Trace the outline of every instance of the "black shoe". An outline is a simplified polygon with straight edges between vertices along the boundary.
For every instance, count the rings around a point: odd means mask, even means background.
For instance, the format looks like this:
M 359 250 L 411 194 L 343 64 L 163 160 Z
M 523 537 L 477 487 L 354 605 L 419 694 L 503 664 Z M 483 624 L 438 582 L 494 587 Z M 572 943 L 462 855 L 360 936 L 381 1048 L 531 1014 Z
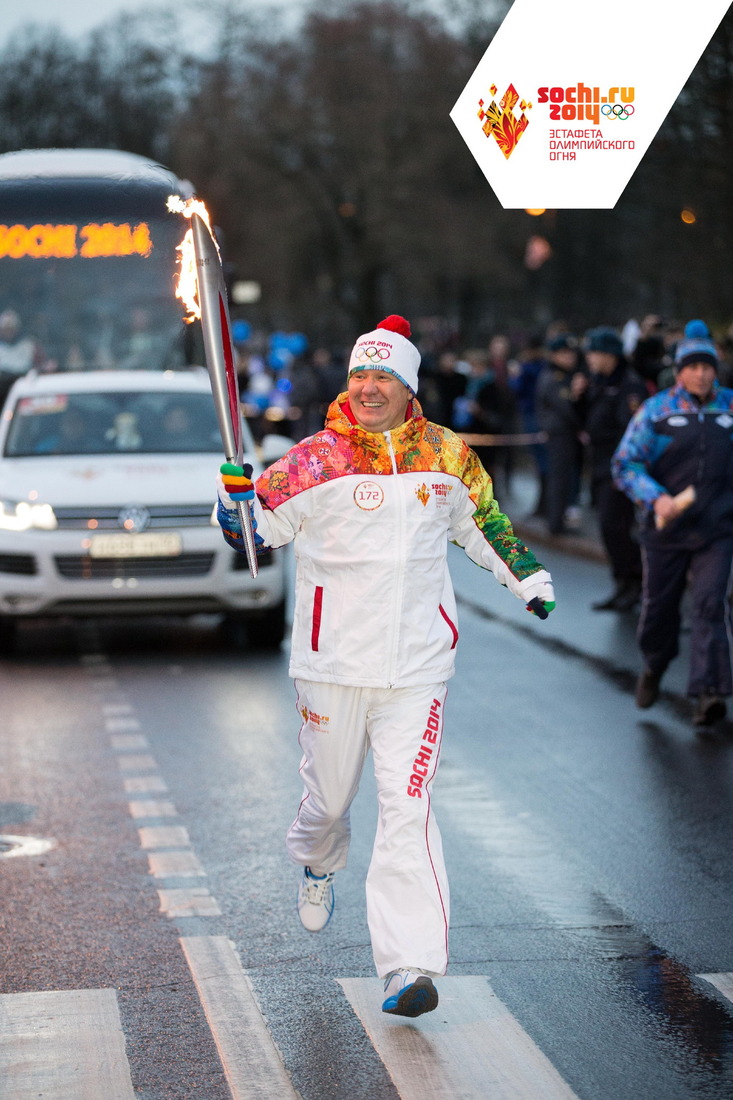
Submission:
M 616 603 L 618 592 L 614 591 L 611 595 L 604 600 L 592 603 L 591 606 L 592 610 L 597 611 L 616 610 Z
M 640 708 L 645 709 L 650 707 L 658 700 L 661 674 L 653 672 L 647 668 L 642 673 L 638 679 L 635 691 L 635 695 L 636 705 Z
M 641 597 L 641 582 L 637 580 L 631 579 L 623 582 L 616 596 L 614 609 L 618 611 L 630 611 L 639 604 Z
M 598 611 L 612 610 L 617 611 L 630 611 L 638 604 L 641 594 L 641 583 L 634 580 L 627 580 L 619 583 L 614 592 L 607 599 L 591 604 L 592 609 Z
M 702 694 L 698 697 L 697 704 L 693 717 L 693 725 L 698 726 L 709 726 L 725 718 L 727 711 L 725 699 L 717 694 L 711 692 Z

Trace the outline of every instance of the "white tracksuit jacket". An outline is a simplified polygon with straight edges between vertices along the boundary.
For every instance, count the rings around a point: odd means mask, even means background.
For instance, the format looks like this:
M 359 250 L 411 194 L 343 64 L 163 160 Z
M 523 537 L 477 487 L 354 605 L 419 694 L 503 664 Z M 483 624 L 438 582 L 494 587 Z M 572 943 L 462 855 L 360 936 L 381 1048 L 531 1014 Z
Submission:
M 463 546 L 470 559 L 490 571 L 517 596 L 528 602 L 535 595 L 551 597 L 550 576 L 515 535 L 493 496 L 492 481 L 468 446 L 453 432 L 425 420 L 415 399 L 407 422 L 387 433 L 370 433 L 355 423 L 344 393 L 330 407 L 324 430 L 302 441 L 263 473 L 256 483 L 255 519 L 265 547 L 279 547 L 295 539 L 297 570 L 290 673 L 294 678 L 363 687 L 402 687 L 441 682 L 452 676 L 458 634 L 455 601 L 447 564 L 447 541 Z M 219 481 L 219 518 L 227 541 L 241 552 L 243 545 L 235 510 Z

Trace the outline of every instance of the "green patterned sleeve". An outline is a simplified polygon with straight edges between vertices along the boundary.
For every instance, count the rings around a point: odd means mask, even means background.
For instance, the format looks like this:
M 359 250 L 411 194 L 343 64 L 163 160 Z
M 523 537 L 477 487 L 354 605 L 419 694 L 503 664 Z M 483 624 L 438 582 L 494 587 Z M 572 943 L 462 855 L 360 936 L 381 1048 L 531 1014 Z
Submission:
M 469 510 L 456 527 L 455 532 L 458 536 L 453 540 L 463 547 L 470 558 L 483 567 L 491 569 L 502 583 L 508 583 L 507 573 L 516 581 L 521 581 L 543 569 L 533 553 L 514 532 L 510 519 L 502 512 L 494 495 L 492 479 L 484 469 L 473 451 L 469 451 L 463 477 L 473 510 Z

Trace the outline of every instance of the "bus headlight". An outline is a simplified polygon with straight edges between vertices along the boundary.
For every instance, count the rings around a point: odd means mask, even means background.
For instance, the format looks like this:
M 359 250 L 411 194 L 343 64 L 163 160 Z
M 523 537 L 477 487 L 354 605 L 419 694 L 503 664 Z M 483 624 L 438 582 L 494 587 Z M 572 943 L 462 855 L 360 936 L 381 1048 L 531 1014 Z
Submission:
M 53 530 L 57 528 L 57 521 L 53 509 L 50 505 L 36 502 L 0 500 L 0 530 L 17 531 L 26 531 L 30 529 Z

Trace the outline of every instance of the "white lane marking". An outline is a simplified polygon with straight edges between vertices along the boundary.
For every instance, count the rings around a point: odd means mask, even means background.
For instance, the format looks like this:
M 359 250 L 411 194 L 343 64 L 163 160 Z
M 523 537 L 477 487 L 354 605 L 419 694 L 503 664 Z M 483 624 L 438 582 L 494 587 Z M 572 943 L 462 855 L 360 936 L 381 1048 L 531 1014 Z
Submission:
M 382 1013 L 383 983 L 378 979 L 338 979 L 393 1081 L 402 1100 L 443 1100 L 447 1097 L 459 1097 L 465 1100 L 577 1100 L 576 1096 L 545 1056 L 493 992 L 486 978 L 478 976 L 436 979 L 440 1000 L 436 1010 L 415 1020 Z
M 119 733 L 127 731 L 139 730 L 141 728 L 140 723 L 137 719 L 132 716 L 109 716 L 104 719 L 106 731 L 110 733 Z
M 124 791 L 129 794 L 150 792 L 153 793 L 168 793 L 168 787 L 162 778 L 158 775 L 152 775 L 148 776 L 137 776 L 124 779 Z
M 157 878 L 196 877 L 206 877 L 206 873 L 198 858 L 193 851 L 179 851 L 177 852 L 153 852 L 148 854 L 148 858 L 150 873 Z
M 232 943 L 226 937 L 183 937 L 180 941 L 218 1050 L 233 1100 L 297 1100 L 298 1094 L 294 1089 L 260 1010 L 250 982 L 240 963 Z
M 175 806 L 170 800 L 147 800 L 133 801 L 129 802 L 129 810 L 132 817 L 137 820 L 141 819 L 167 817 L 174 817 L 178 816 Z
M 0 839 L 0 846 L 9 845 L 8 850 L 0 851 L 0 858 L 8 858 L 22 856 L 33 856 L 43 854 L 57 846 L 57 841 L 53 838 L 39 838 L 21 835 L 1 834 Z
M 123 701 L 102 702 L 105 728 L 113 751 L 118 753 L 118 766 L 123 773 L 155 773 L 130 775 L 122 780 L 127 794 L 152 794 L 167 793 L 167 785 L 158 773 L 158 766 L 152 753 L 144 751 L 151 748 L 132 705 Z M 183 825 L 151 825 L 138 828 L 141 848 L 148 852 L 149 871 L 156 879 L 177 878 L 200 879 L 206 877 L 205 869 L 192 849 L 188 832 Z M 169 917 L 209 917 L 222 915 L 218 903 L 206 887 L 190 885 L 184 888 L 158 890 L 161 911 Z M 128 805 L 134 820 L 159 817 L 177 818 L 178 814 L 171 800 L 131 800 Z M 96 686 L 109 688 L 117 686 L 112 667 L 102 654 L 88 654 L 84 660 Z
M 95 677 L 90 680 L 90 686 L 97 689 L 100 691 L 114 691 L 118 690 L 118 680 L 114 677 Z
M 115 991 L 110 989 L 58 992 L 39 992 L 0 995 L 0 1077 L 3 1100 L 28 1100 L 32 1097 L 46 1096 L 49 1100 L 78 1100 L 82 1097 L 93 1097 L 108 1100 L 134 1100 L 135 1094 L 132 1085 Z
M 206 887 L 200 886 L 191 886 L 187 888 L 161 889 L 157 891 L 160 901 L 160 911 L 171 918 L 193 916 L 222 916 L 221 910 L 215 898 L 211 895 Z
M 146 737 L 140 734 L 120 734 L 110 736 L 110 742 L 112 747 L 115 752 L 131 752 L 139 750 L 144 750 L 150 748 L 149 743 Z
M 141 847 L 145 850 L 167 848 L 190 848 L 190 838 L 186 828 L 182 826 L 158 826 L 142 827 L 138 829 Z
M 137 771 L 141 772 L 156 771 L 158 767 L 156 760 L 151 754 L 141 754 L 137 755 L 129 754 L 123 754 L 118 757 L 118 765 L 121 771 Z
M 733 972 L 723 972 L 721 973 L 711 973 L 699 974 L 698 977 L 708 982 L 717 988 L 729 1001 L 733 1002 Z

